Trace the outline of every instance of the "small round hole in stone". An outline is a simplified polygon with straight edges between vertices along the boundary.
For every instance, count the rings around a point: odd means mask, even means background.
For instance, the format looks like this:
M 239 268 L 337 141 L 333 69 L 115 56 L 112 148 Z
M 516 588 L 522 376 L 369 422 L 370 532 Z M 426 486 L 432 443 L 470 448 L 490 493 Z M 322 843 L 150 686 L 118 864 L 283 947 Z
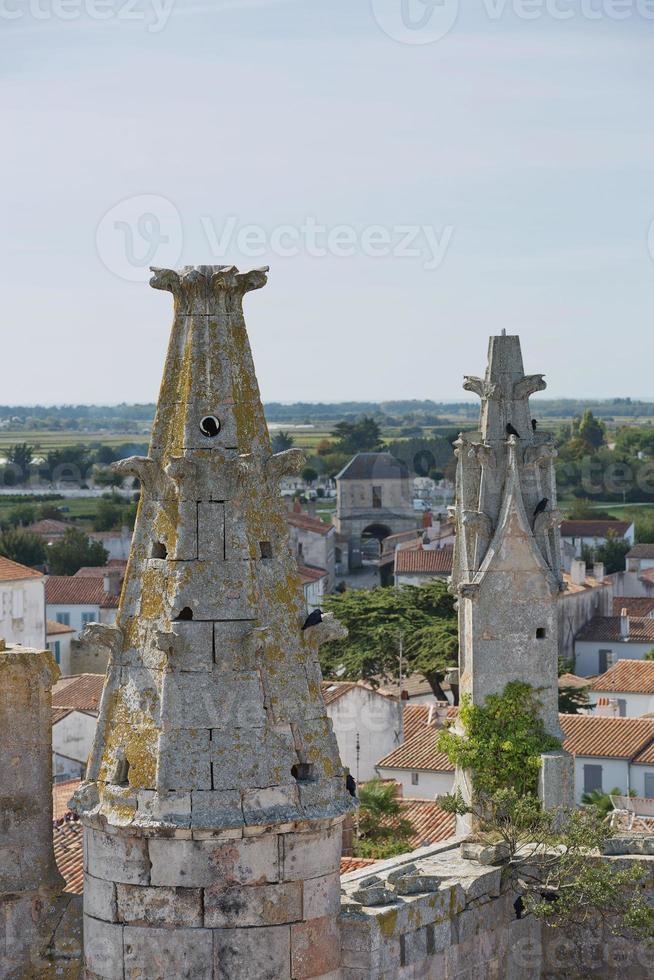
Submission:
M 221 426 L 220 420 L 214 416 L 209 415 L 204 417 L 203 417 L 200 423 L 200 430 L 203 435 L 208 438 L 214 438 L 220 432 Z

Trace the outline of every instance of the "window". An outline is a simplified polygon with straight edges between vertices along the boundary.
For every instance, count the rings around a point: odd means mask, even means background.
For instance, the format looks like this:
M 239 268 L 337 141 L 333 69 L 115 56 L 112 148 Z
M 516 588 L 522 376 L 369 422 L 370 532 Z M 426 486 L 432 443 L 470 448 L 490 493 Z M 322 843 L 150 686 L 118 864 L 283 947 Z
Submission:
M 382 486 L 372 486 L 372 506 L 374 509 L 378 509 L 382 507 Z
M 590 793 L 596 790 L 602 791 L 602 765 L 589 764 L 583 766 L 583 788 L 584 793 Z
M 302 543 L 298 543 L 297 548 L 297 553 L 299 558 L 303 558 L 303 547 Z
M 599 674 L 605 673 L 608 670 L 612 663 L 613 654 L 612 650 L 602 649 L 598 653 L 599 659 Z
M 61 662 L 61 648 L 60 641 L 53 641 L 55 642 L 51 645 L 51 649 L 54 655 L 56 663 L 59 665 Z
M 627 708 L 626 699 L 622 698 L 617 699 L 619 711 L 619 717 L 626 717 L 627 713 L 626 706 Z
M 12 619 L 19 619 L 23 618 L 24 612 L 24 594 L 22 589 L 12 591 Z
M 411 782 L 413 786 L 415 786 L 419 785 L 419 773 L 417 772 L 412 772 L 411 777 Z
M 63 625 L 70 626 L 70 613 L 66 612 L 57 612 L 56 615 L 56 622 Z
M 644 794 L 646 798 L 654 798 L 654 773 L 649 772 L 644 774 Z
M 545 628 L 537 628 L 536 633 L 536 638 L 539 639 L 545 639 L 547 635 L 547 632 Z
M 81 621 L 83 627 L 89 623 L 97 621 L 96 613 L 91 612 L 83 612 L 81 615 Z

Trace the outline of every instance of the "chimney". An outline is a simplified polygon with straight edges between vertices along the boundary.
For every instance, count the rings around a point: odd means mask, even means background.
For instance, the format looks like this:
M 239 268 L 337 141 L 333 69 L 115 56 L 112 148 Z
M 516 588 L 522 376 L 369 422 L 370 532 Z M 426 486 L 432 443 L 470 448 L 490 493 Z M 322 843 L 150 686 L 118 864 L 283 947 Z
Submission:
M 605 577 L 605 564 L 596 562 L 593 566 L 593 570 L 592 575 L 595 580 L 599 581 L 603 581 Z
M 620 618 L 620 627 L 621 637 L 625 640 L 629 638 L 630 634 L 630 618 L 628 612 L 626 608 L 622 608 Z
M 111 594 L 111 577 L 108 573 L 103 576 L 103 591 L 107 594 Z
M 616 699 L 605 697 L 599 697 L 597 701 L 595 714 L 602 717 L 619 717 L 619 707 L 618 702 Z
M 422 524 L 423 528 L 428 528 L 432 526 L 432 515 L 431 511 L 424 511 L 422 518 Z
M 571 563 L 571 568 L 570 573 L 573 584 L 581 586 L 585 584 L 586 576 L 586 564 L 584 560 L 580 559 L 573 559 Z

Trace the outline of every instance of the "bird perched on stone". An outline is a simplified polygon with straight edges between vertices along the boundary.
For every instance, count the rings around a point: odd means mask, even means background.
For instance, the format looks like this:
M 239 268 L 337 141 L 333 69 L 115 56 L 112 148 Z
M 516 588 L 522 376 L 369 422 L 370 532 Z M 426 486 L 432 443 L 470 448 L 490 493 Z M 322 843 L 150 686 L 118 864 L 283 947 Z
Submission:
M 356 781 L 350 773 L 347 773 L 346 778 L 346 788 L 348 792 L 351 796 L 356 798 Z
M 312 627 L 317 625 L 322 622 L 322 612 L 320 609 L 316 609 L 309 614 L 304 623 L 301 629 L 305 630 Z
M 546 510 L 547 505 L 549 501 L 548 498 L 543 498 L 537 505 L 534 511 L 534 517 L 535 517 L 542 513 Z
M 536 431 L 538 426 L 538 422 L 535 418 L 531 420 L 532 429 L 535 433 Z
M 509 436 L 513 435 L 520 439 L 520 434 L 510 422 L 506 426 L 506 434 Z

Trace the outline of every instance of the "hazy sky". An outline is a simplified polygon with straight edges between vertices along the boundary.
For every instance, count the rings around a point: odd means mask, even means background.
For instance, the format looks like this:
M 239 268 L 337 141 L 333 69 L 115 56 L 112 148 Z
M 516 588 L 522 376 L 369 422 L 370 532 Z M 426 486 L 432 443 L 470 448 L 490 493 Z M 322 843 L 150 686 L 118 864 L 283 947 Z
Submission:
M 1 403 L 150 401 L 156 397 L 171 318 L 171 296 L 148 287 L 147 264 L 213 263 L 271 267 L 269 285 L 246 299 L 246 312 L 262 393 L 268 401 L 463 397 L 461 375 L 483 371 L 488 334 L 520 332 L 527 371 L 547 374 L 550 396 L 654 396 L 654 229 L 654 0 L 460 0 L 379 0 L 0 0 L 0 78 L 4 124 L 0 163 L 3 220 L 0 307 L 3 342 Z

